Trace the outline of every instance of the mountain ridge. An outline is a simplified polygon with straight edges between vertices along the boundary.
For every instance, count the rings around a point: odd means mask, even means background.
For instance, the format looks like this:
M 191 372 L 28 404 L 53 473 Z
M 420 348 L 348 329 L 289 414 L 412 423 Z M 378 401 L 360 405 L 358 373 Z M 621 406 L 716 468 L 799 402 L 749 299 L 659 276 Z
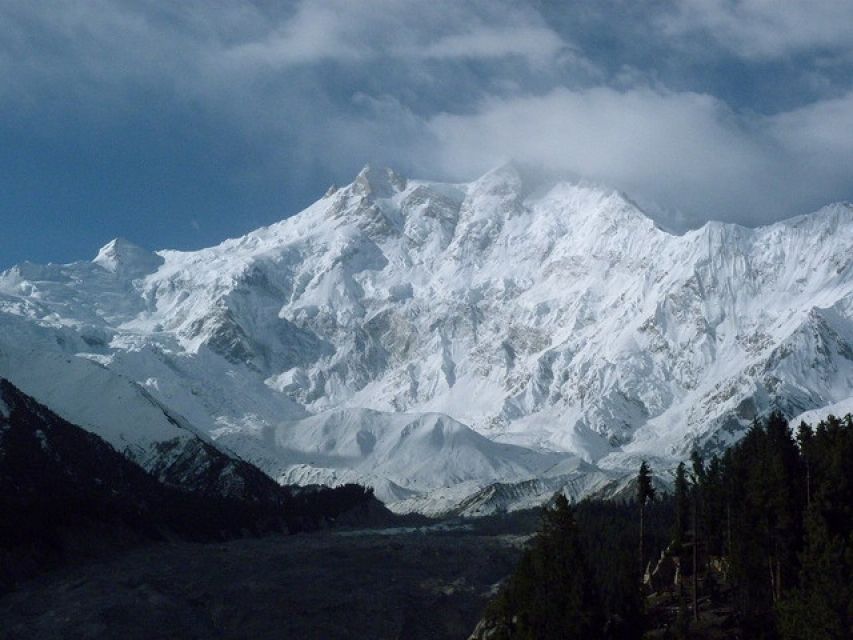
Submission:
M 14 268 L 0 274 L 0 320 L 24 323 L 22 342 L 96 362 L 136 383 L 202 434 L 227 439 L 228 446 L 275 477 L 357 478 L 356 469 L 282 470 L 285 463 L 304 465 L 322 438 L 295 456 L 264 436 L 340 411 L 365 416 L 365 428 L 399 414 L 444 415 L 494 442 L 584 459 L 616 477 L 646 457 L 667 466 L 696 447 L 715 452 L 735 440 L 752 418 L 778 406 L 792 416 L 853 397 L 853 358 L 851 354 L 853 205 L 835 203 L 810 214 L 754 229 L 713 222 L 679 235 L 664 230 L 622 193 L 582 183 L 534 184 L 512 165 L 505 165 L 468 184 L 429 183 L 370 168 L 296 215 L 201 251 L 134 252 L 131 272 L 111 271 L 98 262 Z M 389 488 L 386 500 L 431 489 L 407 488 L 398 474 L 372 480 Z M 494 481 L 525 481 L 538 475 L 529 478 L 482 476 L 472 480 L 478 489 Z M 108 256 L 129 245 L 119 242 L 99 252 Z M 433 479 L 437 490 L 455 478 Z M 4 370 L 14 382 L 14 365 Z

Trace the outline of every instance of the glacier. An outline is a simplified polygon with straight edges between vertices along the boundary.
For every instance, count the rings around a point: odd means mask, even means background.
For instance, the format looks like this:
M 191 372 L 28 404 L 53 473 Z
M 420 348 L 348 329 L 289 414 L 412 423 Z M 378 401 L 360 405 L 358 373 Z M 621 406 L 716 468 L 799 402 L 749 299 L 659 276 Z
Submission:
M 363 482 L 399 511 L 472 513 L 528 505 L 560 488 L 577 497 L 615 487 L 645 459 L 665 471 L 695 448 L 711 454 L 734 442 L 754 419 L 777 407 L 790 417 L 853 404 L 853 205 L 839 202 L 812 213 L 755 229 L 714 222 L 680 234 L 665 230 L 621 192 L 593 183 L 544 179 L 509 163 L 468 184 L 448 184 L 411 179 L 367 166 L 350 185 L 332 189 L 307 209 L 268 227 L 199 251 L 148 251 L 120 238 L 103 247 L 93 261 L 63 265 L 22 263 L 0 274 L 0 374 L 63 417 L 98 434 L 149 469 L 167 470 L 179 450 L 200 448 L 249 461 L 283 484 Z

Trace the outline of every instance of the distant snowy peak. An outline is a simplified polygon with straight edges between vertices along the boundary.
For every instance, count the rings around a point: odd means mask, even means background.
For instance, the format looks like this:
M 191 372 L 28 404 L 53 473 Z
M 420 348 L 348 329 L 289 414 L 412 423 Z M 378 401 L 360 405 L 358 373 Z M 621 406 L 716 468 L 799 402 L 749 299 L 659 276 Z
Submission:
M 799 229 L 804 232 L 812 233 L 817 226 L 820 233 L 829 234 L 839 230 L 853 222 L 853 203 L 844 201 L 829 204 L 812 213 L 797 216 L 769 226 L 772 228 L 781 225 Z
M 138 246 L 123 238 L 116 238 L 101 248 L 92 262 L 106 270 L 120 275 L 135 276 L 145 275 L 154 271 L 165 262 L 163 258 Z

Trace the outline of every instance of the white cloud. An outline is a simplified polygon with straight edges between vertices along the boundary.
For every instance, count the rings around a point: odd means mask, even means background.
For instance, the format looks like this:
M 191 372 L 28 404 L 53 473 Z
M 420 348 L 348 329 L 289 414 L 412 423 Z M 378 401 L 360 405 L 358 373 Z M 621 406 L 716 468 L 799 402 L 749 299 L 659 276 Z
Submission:
M 498 58 L 506 56 L 519 56 L 538 64 L 556 59 L 566 47 L 566 43 L 552 30 L 543 26 L 523 26 L 517 27 L 482 27 L 466 32 L 444 36 L 424 46 L 407 50 L 417 57 L 441 59 L 448 58 Z
M 850 51 L 853 47 L 853 3 L 849 0 L 785 0 L 781 2 L 774 0 L 676 0 L 673 10 L 667 11 L 659 16 L 659 22 L 667 35 L 690 36 L 698 32 L 707 32 L 721 44 L 738 54 L 750 58 L 772 58 L 811 49 L 838 49 Z
M 539 66 L 554 61 L 567 46 L 561 37 L 537 19 L 535 13 L 512 10 L 500 3 L 493 3 L 490 11 L 480 11 L 488 5 L 466 7 L 458 3 L 442 2 L 424 3 L 407 0 L 384 0 L 368 4 L 330 0 L 304 0 L 293 15 L 262 38 L 239 44 L 228 50 L 228 55 L 246 62 L 282 67 L 328 60 L 343 62 L 357 62 L 387 58 L 436 59 L 497 59 L 514 55 Z
M 841 163 L 843 171 L 853 171 L 853 91 L 839 97 L 828 99 L 777 115 L 769 119 L 775 136 L 784 143 L 788 149 L 805 156 L 825 156 L 828 161 Z
M 258 64 L 278 67 L 329 60 L 352 62 L 363 58 L 369 54 L 368 44 L 352 37 L 351 29 L 360 26 L 347 18 L 346 11 L 336 10 L 330 3 L 314 3 L 304 2 L 290 19 L 263 38 L 242 43 L 226 50 L 226 55 L 246 64 Z
M 380 86 L 390 69 L 406 69 L 409 79 L 423 79 L 437 70 L 420 68 L 425 58 L 441 63 L 461 59 L 496 62 L 509 57 L 520 58 L 539 68 L 571 62 L 578 68 L 586 62 L 532 11 L 503 2 L 460 3 L 443 0 L 427 3 L 411 0 L 377 0 L 367 3 L 338 0 L 302 0 L 290 13 L 269 15 L 249 2 L 221 5 L 190 1 L 176 5 L 96 0 L 63 4 L 47 9 L 36 3 L 0 5 L 0 73 L 0 100 L 37 102 L 50 94 L 63 94 L 65 108 L 74 108 L 75 100 L 116 113 L 115 103 L 124 99 L 127 87 L 165 89 L 179 100 L 200 101 L 207 105 L 237 103 L 242 111 L 248 102 L 286 93 L 289 74 L 329 60 L 352 70 L 353 79 Z M 315 86 L 324 85 L 319 75 L 312 80 Z M 333 94 L 337 88 L 325 85 L 324 91 Z
M 769 119 L 768 127 L 787 157 L 788 173 L 790 184 L 801 193 L 817 192 L 822 200 L 853 200 L 851 189 L 853 178 L 853 90 L 842 96 L 825 100 L 785 113 L 779 114 Z
M 693 225 L 710 218 L 753 224 L 801 213 L 845 192 L 851 180 L 850 158 L 853 150 L 853 100 L 850 96 L 770 118 L 742 118 L 717 99 L 707 95 L 637 88 L 620 91 L 604 88 L 575 91 L 559 89 L 540 96 L 487 100 L 475 114 L 442 114 L 431 118 L 428 126 L 437 139 L 434 149 L 436 165 L 460 174 L 475 175 L 494 164 L 496 158 L 513 158 L 602 182 L 620 188 L 646 202 L 656 202 L 677 210 Z

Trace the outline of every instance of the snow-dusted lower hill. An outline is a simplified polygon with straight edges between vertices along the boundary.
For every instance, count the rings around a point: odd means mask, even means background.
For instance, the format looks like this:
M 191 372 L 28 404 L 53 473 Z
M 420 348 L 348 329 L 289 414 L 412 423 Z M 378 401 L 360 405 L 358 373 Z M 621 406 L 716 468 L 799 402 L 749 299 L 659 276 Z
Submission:
M 495 483 L 511 486 L 536 478 L 548 492 L 558 482 L 548 468 L 585 461 L 590 468 L 566 478 L 589 493 L 635 467 L 641 456 L 666 466 L 696 446 L 715 450 L 735 440 L 752 418 L 778 406 L 790 417 L 853 397 L 853 205 L 837 203 L 811 214 L 753 230 L 714 222 L 679 236 L 664 231 L 623 195 L 594 185 L 532 181 L 508 164 L 469 184 L 442 184 L 403 179 L 389 171 L 363 170 L 351 185 L 334 190 L 298 215 L 207 250 L 149 252 L 120 239 L 105 246 L 93 262 L 43 266 L 25 263 L 0 274 L 0 373 L 56 411 L 153 461 L 170 428 L 211 438 L 283 481 L 310 482 L 361 479 L 375 485 L 379 496 L 409 505 L 460 503 Z M 144 418 L 151 411 L 168 418 Z
M 61 416 L 96 434 L 117 450 L 155 476 L 161 482 L 203 494 L 237 497 L 251 501 L 278 500 L 275 485 L 255 467 L 240 460 L 205 435 L 198 432 L 178 414 L 151 395 L 143 386 L 95 361 L 56 348 L 76 344 L 66 333 L 45 332 L 42 327 L 21 322 L 15 318 L 4 318 L 0 351 L 0 380 L 12 378 L 17 387 L 49 407 L 56 407 Z
M 489 482 L 524 480 L 546 474 L 565 460 L 573 458 L 571 454 L 541 452 L 510 444 L 496 443 L 443 414 L 384 413 L 363 409 L 337 409 L 294 421 L 288 421 L 255 434 L 254 451 L 250 451 L 246 433 L 243 429 L 223 428 L 213 433 L 218 441 L 242 452 L 283 484 L 337 484 L 356 481 L 369 483 L 383 500 L 394 502 L 419 497 L 437 488 L 454 487 L 465 495 Z
M 825 420 L 830 416 L 834 416 L 838 418 L 843 418 L 849 414 L 853 414 L 853 396 L 837 403 L 802 413 L 791 420 L 792 425 L 796 427 L 802 422 L 813 425 Z

